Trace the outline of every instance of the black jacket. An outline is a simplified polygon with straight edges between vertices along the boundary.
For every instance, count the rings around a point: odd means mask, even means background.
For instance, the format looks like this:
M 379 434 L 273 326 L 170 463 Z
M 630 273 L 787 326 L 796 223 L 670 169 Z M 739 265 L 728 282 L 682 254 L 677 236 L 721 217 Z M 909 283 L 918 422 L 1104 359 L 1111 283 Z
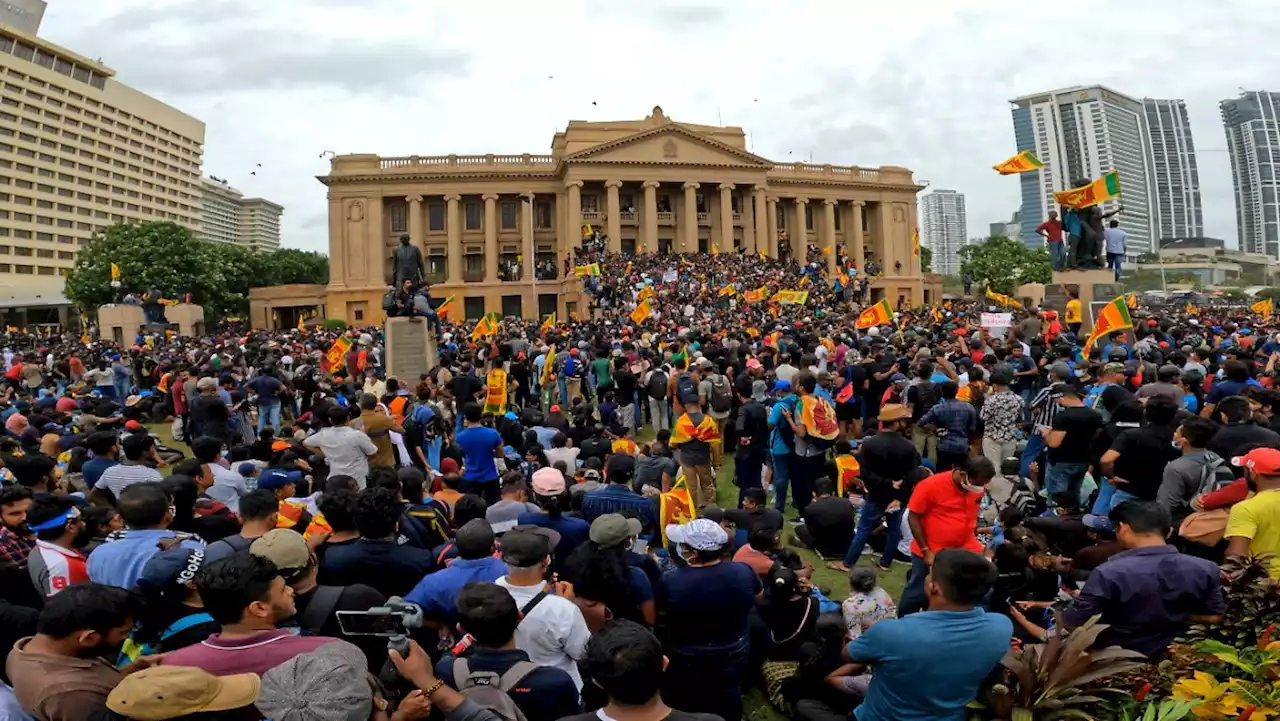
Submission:
M 860 473 L 867 489 L 867 499 L 882 506 L 899 499 L 904 506 L 909 499 L 910 490 L 907 483 L 903 483 L 901 488 L 893 488 L 893 482 L 904 480 L 909 473 L 921 466 L 920 456 L 912 442 L 900 433 L 879 433 L 862 442 L 856 454 L 860 467 Z

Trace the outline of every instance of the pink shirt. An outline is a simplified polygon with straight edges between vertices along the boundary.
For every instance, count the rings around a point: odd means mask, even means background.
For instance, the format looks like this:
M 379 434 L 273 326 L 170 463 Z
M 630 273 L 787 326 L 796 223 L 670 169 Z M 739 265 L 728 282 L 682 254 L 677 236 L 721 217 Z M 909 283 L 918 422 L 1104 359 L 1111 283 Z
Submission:
M 216 676 L 250 673 L 261 675 L 272 668 L 298 655 L 307 653 L 325 644 L 339 640 L 330 637 L 312 636 L 297 636 L 285 630 L 277 629 L 234 640 L 223 640 L 220 634 L 215 634 L 201 642 L 164 655 L 163 663 L 167 665 L 196 667 Z

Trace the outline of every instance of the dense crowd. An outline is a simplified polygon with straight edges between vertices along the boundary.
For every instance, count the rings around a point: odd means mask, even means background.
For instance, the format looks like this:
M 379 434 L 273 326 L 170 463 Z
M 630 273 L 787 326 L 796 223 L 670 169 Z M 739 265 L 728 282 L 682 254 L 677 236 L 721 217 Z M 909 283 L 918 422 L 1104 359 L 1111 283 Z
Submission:
M 803 265 L 735 254 L 624 257 L 588 247 L 582 281 L 590 303 L 572 318 L 440 323 L 440 361 L 422 377 L 390 377 L 379 329 L 253 332 L 229 326 L 204 339 L 142 330 L 125 346 L 89 337 L 5 335 L 0 447 L 0 639 L 8 653 L 0 702 L 7 719 L 272 719 L 276 721 L 394 719 L 675 721 L 742 718 L 748 688 L 796 720 L 959 719 L 1011 647 L 1067 635 L 1097 615 L 1108 626 L 1096 645 L 1123 647 L 1156 661 L 1189 623 L 1215 623 L 1224 611 L 1220 564 L 1231 558 L 1280 554 L 1280 393 L 1274 387 L 1280 338 L 1269 319 L 1232 307 L 1133 309 L 1132 324 L 1086 347 L 1076 295 L 1062 311 L 1001 309 L 958 297 L 924 309 L 892 297 L 893 320 L 869 323 L 870 278 L 843 258 L 833 278 L 813 247 Z M 848 587 L 819 587 L 814 562 L 846 574 Z M 910 570 L 897 599 L 881 583 L 896 563 Z M 1009 326 L 982 327 L 981 311 L 1011 310 Z

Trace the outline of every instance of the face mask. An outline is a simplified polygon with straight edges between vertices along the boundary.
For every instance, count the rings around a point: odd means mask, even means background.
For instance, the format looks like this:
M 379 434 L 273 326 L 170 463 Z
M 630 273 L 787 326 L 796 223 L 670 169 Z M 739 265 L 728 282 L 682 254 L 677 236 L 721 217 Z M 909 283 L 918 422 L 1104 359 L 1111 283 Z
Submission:
M 1175 450 L 1179 450 L 1179 452 L 1182 448 L 1181 445 L 1177 442 L 1175 441 L 1171 441 L 1171 445 Z
M 962 483 L 961 486 L 965 491 L 972 493 L 982 493 L 984 489 L 982 486 L 978 486 L 967 483 Z

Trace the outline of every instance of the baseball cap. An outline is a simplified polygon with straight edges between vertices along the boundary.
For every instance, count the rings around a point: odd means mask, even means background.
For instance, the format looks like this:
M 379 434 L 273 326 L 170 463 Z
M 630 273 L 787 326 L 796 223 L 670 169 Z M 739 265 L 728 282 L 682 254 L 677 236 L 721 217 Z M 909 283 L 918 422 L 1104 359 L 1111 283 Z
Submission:
M 754 358 L 749 358 L 746 363 L 746 369 L 757 369 L 762 368 L 762 363 L 758 359 Z
M 245 462 L 238 465 L 236 470 L 241 476 L 250 477 L 256 472 L 256 466 L 251 462 Z
M 528 568 L 538 565 L 549 555 L 560 541 L 560 534 L 553 530 L 535 526 L 525 525 L 513 527 L 503 535 L 501 551 L 503 561 L 512 566 L 519 568 Z
M 531 486 L 535 495 L 546 496 L 555 496 L 563 493 L 565 489 L 565 480 L 563 474 L 554 468 L 541 468 L 533 473 Z
M 906 375 L 901 373 L 894 373 L 890 378 L 891 383 L 904 383 L 908 381 Z
M 1125 371 L 1125 367 L 1123 363 L 1109 362 L 1103 368 L 1103 373 L 1122 373 Z
M 302 471 L 286 471 L 282 469 L 275 469 L 269 468 L 262 471 L 259 477 L 257 485 L 258 488 L 273 491 L 278 490 L 291 483 L 296 484 L 302 479 L 303 475 Z
M 211 377 L 204 377 L 199 379 L 196 385 L 198 390 L 202 391 L 217 388 L 217 381 Z
M 712 551 L 721 549 L 729 540 L 727 533 L 717 522 L 704 518 L 698 518 L 681 525 L 674 524 L 666 526 L 666 536 L 670 541 L 688 546 L 699 551 Z
M 791 381 L 784 379 L 778 379 L 774 385 L 774 391 L 784 390 L 788 391 L 791 390 Z
M 372 713 L 374 693 L 367 674 L 367 661 L 360 649 L 344 641 L 336 640 L 321 646 L 312 652 L 298 655 L 271 669 L 262 676 L 260 692 L 255 705 L 263 715 L 277 721 L 349 721 L 368 719 Z
M 1050 365 L 1048 370 L 1050 374 L 1059 379 L 1064 380 L 1068 379 L 1072 377 L 1072 371 L 1069 365 L 1063 362 L 1058 362 Z
M 1272 448 L 1257 448 L 1250 451 L 1245 455 L 1231 458 L 1232 465 L 1248 469 L 1262 475 L 1280 475 L 1280 451 Z
M 158 592 L 175 585 L 184 585 L 193 580 L 204 563 L 205 554 L 203 550 L 178 546 L 157 553 L 150 558 L 144 566 L 136 582 L 137 586 L 144 591 Z
M 135 430 L 142 429 L 143 425 L 139 422 L 135 420 L 128 420 L 124 425 L 125 430 Z
M 1114 533 L 1114 527 L 1109 517 L 1102 515 L 1090 514 L 1086 514 L 1082 517 L 1081 521 L 1084 526 L 1095 531 L 1105 533 Z
M 111 710 L 125 717 L 139 721 L 161 721 L 203 712 L 227 711 L 253 705 L 261 690 L 261 681 L 257 674 L 249 673 L 224 676 L 215 676 L 199 668 L 161 665 L 150 667 L 124 677 L 108 696 L 106 704 Z
M 304 569 L 310 565 L 311 551 L 302 535 L 291 529 L 273 529 L 251 543 L 250 554 L 271 560 L 276 567 L 282 571 Z
M 589 539 L 598 546 L 605 548 L 617 547 L 639 535 L 642 530 L 642 524 L 634 518 L 628 518 L 616 513 L 606 513 L 597 517 L 590 525 Z
M 446 458 L 441 460 L 440 465 L 440 472 L 442 475 L 456 473 L 459 471 L 459 466 L 456 460 L 452 458 Z
M 485 557 L 491 553 L 494 546 L 495 536 L 492 526 L 484 519 L 477 518 L 469 521 L 457 530 L 455 537 L 455 542 L 460 556 L 464 559 L 471 559 Z

